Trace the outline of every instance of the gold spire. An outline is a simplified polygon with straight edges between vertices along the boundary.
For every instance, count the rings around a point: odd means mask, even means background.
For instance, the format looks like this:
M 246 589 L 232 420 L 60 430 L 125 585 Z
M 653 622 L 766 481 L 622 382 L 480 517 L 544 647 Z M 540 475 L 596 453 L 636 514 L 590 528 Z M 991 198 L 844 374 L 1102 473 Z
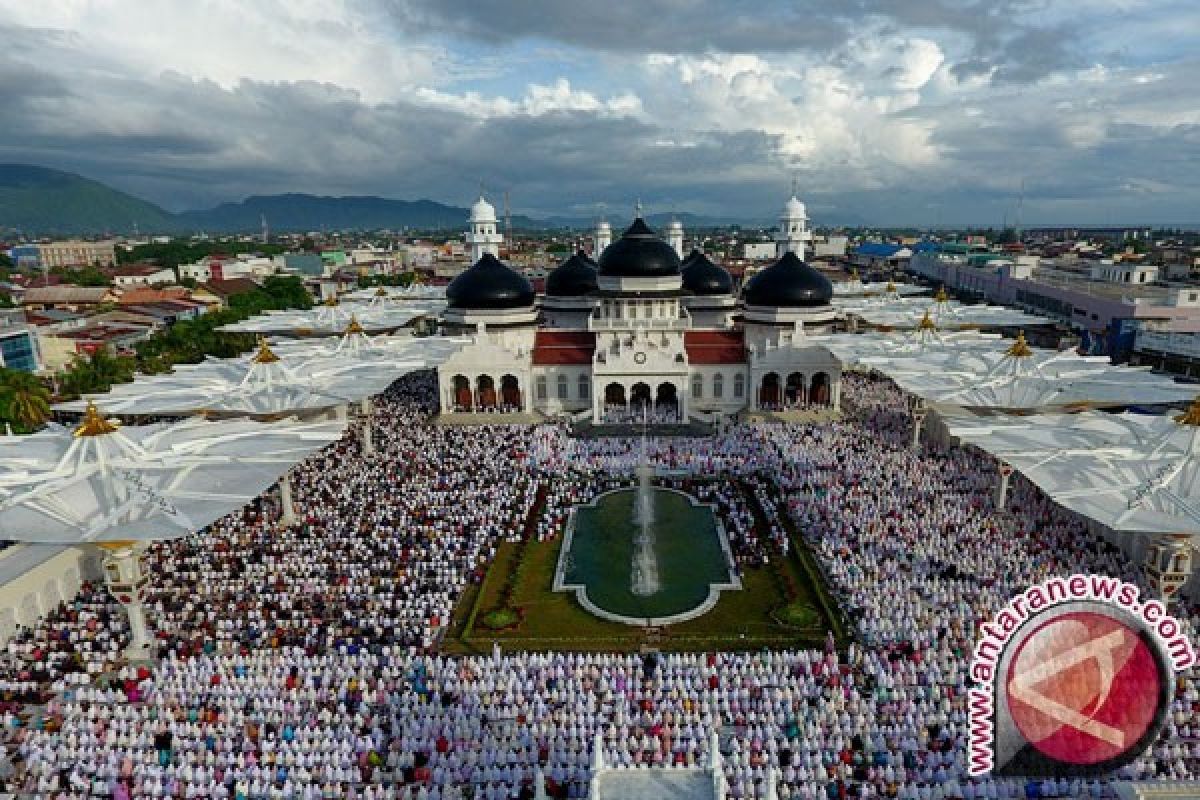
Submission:
M 937 327 L 931 316 L 930 311 L 926 309 L 923 317 L 918 324 L 917 329 L 923 331 L 936 331 Z
M 949 302 L 949 297 L 943 284 L 936 293 L 934 299 L 936 303 L 943 304 Z
M 74 432 L 74 437 L 88 437 L 104 435 L 116 431 L 118 426 L 106 420 L 100 413 L 93 401 L 89 399 L 81 422 Z
M 252 358 L 252 362 L 258 364 L 266 364 L 279 362 L 280 358 L 270 349 L 265 337 L 259 336 L 259 347 L 257 352 Z
M 324 301 L 324 305 L 331 308 L 339 306 L 339 302 L 336 295 L 332 295 Z
M 896 293 L 896 286 L 894 282 L 889 281 L 886 286 L 886 293 Z
M 365 331 L 359 322 L 356 315 L 352 314 L 350 321 L 344 332 L 345 335 L 358 334 L 365 334 Z
M 383 286 L 379 286 L 374 294 L 377 297 L 388 297 L 388 292 Z
M 1200 395 L 1191 402 L 1191 403 L 1184 413 L 1174 416 L 1175 421 L 1181 424 L 1195 426 L 1200 426 Z
M 857 268 L 852 268 L 850 274 L 850 278 L 852 281 L 856 281 L 860 279 L 859 274 Z
M 1020 331 L 1014 343 L 1005 351 L 1005 355 L 1017 358 L 1023 358 L 1032 356 L 1034 352 L 1025 339 L 1023 331 Z

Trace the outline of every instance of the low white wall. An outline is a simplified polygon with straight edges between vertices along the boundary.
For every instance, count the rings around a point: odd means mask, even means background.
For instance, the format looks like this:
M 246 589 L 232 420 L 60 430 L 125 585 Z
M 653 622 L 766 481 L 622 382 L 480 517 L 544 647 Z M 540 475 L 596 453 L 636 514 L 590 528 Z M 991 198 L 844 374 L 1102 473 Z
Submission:
M 99 557 L 88 548 L 67 547 L 58 553 L 0 584 L 0 645 L 6 644 L 20 624 L 31 628 L 46 613 L 62 602 L 72 600 L 86 579 L 99 577 Z M 0 551 L 0 573 L 17 560 L 28 557 L 28 545 L 18 544 Z

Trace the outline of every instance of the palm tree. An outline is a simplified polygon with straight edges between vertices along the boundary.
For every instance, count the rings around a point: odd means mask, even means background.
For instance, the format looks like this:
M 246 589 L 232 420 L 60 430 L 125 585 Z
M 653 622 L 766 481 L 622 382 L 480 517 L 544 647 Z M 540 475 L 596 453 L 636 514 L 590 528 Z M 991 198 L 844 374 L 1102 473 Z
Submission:
M 50 416 L 49 391 L 41 379 L 30 373 L 11 370 L 0 369 L 0 417 L 27 431 L 33 431 L 43 426 Z

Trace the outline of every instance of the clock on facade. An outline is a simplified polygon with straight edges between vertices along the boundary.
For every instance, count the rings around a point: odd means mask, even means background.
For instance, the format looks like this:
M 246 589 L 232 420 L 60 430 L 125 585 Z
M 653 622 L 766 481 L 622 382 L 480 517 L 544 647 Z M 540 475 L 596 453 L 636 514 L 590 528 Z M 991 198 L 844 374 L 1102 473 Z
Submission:
M 633 357 L 633 359 L 636 363 L 640 365 L 645 363 L 647 358 L 646 354 L 643 352 L 636 352 Z

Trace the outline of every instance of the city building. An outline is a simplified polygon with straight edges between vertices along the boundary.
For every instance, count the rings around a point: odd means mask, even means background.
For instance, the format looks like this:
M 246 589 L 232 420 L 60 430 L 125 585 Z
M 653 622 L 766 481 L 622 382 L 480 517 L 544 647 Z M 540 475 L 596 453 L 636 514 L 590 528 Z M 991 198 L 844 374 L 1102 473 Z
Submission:
M 0 368 L 29 372 L 37 372 L 41 367 L 35 335 L 26 323 L 23 312 L 18 309 L 0 309 Z
M 38 244 L 38 264 L 41 268 L 94 266 L 109 267 L 116 265 L 115 242 L 111 240 L 99 241 L 68 240 Z
M 839 407 L 841 366 L 825 348 L 810 344 L 806 334 L 830 331 L 835 317 L 830 280 L 803 262 L 809 235 L 803 205 L 793 196 L 785 207 L 775 244 L 777 260 L 747 281 L 739 299 L 730 273 L 697 251 L 680 260 L 682 229 L 670 230 L 674 244 L 658 237 L 639 215 L 619 239 L 601 249 L 606 231 L 596 228 L 597 262 L 581 251 L 568 258 L 546 278 L 545 294 L 539 299 L 527 278 L 497 259 L 501 238 L 494 231 L 494 211 L 482 197 L 471 209 L 471 230 L 466 236 L 475 262 L 447 286 L 443 326 L 448 333 L 475 333 L 475 339 L 438 369 L 443 407 L 452 413 L 501 410 L 569 416 L 596 424 L 636 421 L 644 416 L 661 421 L 716 421 L 745 410 L 767 411 L 800 406 Z
M 112 269 L 111 274 L 115 287 L 124 287 L 149 286 L 175 283 L 176 277 L 174 269 L 161 267 L 151 264 L 132 264 Z

